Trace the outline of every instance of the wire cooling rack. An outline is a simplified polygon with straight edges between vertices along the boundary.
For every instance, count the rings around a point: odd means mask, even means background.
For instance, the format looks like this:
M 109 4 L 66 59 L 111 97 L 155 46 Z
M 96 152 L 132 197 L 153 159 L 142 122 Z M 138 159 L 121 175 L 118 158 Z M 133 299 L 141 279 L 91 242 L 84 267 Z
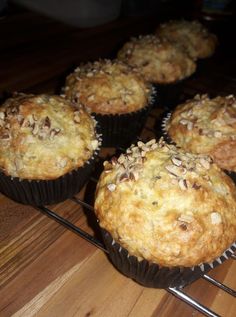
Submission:
M 66 228 L 72 231 L 107 254 L 109 253 L 102 241 L 86 232 L 69 221 L 54 211 L 45 206 L 41 206 L 36 208 L 39 210 L 51 218 L 52 218 L 58 222 Z M 219 315 L 205 306 L 189 295 L 184 291 L 184 287 L 169 287 L 165 290 L 192 307 L 206 316 L 217 317 L 221 317 Z M 201 278 L 234 297 L 236 297 L 236 291 L 223 284 L 219 281 L 213 278 L 207 274 L 202 274 L 198 276 Z M 88 211 L 92 212 L 94 211 L 93 206 L 89 203 L 74 196 L 71 200 L 78 204 Z M 152 112 L 149 117 L 154 123 L 154 127 L 160 116 Z M 145 127 L 147 134 L 150 132 L 152 137 L 153 136 L 157 135 L 155 128 Z M 234 260 L 236 260 L 236 254 L 231 252 L 227 255 Z M 96 183 L 97 179 L 91 176 L 90 181 Z M 124 149 L 118 148 L 117 150 L 122 152 Z M 235 248 L 236 250 L 236 243 Z
M 51 218 L 52 218 L 68 229 L 74 232 L 87 241 L 92 244 L 106 253 L 108 253 L 108 251 L 100 240 L 93 236 L 89 234 L 66 219 L 47 207 L 41 206 L 36 208 L 40 209 L 39 210 Z M 183 290 L 185 288 L 175 287 L 169 287 L 165 289 L 167 291 L 206 316 L 215 317 L 221 317 L 219 315 L 205 306 L 189 295 Z M 224 291 L 234 297 L 236 297 L 236 291 L 230 288 L 219 281 L 213 278 L 207 274 L 203 274 L 198 278 L 201 278 L 212 284 L 216 287 Z M 91 211 L 93 211 L 93 207 L 89 204 L 78 198 L 74 197 L 71 198 L 74 202 Z M 233 260 L 236 260 L 236 256 L 233 252 L 230 256 Z

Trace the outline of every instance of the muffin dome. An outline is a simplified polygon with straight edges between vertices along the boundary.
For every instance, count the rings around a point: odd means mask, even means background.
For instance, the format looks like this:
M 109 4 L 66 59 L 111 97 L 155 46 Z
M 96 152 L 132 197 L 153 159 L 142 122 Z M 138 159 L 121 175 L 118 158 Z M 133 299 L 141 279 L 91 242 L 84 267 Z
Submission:
M 201 23 L 197 21 L 178 20 L 174 20 L 166 23 L 162 24 L 157 28 L 156 33 L 157 36 L 167 38 L 167 39 L 186 51 L 193 59 L 204 58 L 211 56 L 214 52 L 217 44 L 217 37 L 213 34 L 208 31 Z
M 99 114 L 124 114 L 136 111 L 147 106 L 150 101 L 152 90 L 150 85 L 146 83 L 142 77 L 131 67 L 119 61 L 103 60 L 92 62 L 77 67 L 74 72 L 67 77 L 64 92 L 66 98 L 75 102 L 79 101 L 93 112 Z
M 0 167 L 4 174 L 25 179 L 44 180 L 48 180 L 57 178 L 79 167 L 83 166 L 86 161 L 91 158 L 99 143 L 95 133 L 95 122 L 87 112 L 82 107 L 76 108 L 69 102 L 58 96 L 40 95 L 37 96 L 20 94 L 7 100 L 0 109 Z
M 219 96 L 211 99 L 206 95 L 197 95 L 192 99 L 187 101 L 183 104 L 179 105 L 172 114 L 170 118 L 166 123 L 165 130 L 174 142 L 185 150 L 194 153 L 209 154 L 219 166 L 224 169 L 236 172 L 236 98 L 232 95 L 221 97 Z
M 195 72 L 196 68 L 196 64 L 187 54 L 165 39 L 160 39 L 153 35 L 146 35 L 133 38 L 122 47 L 118 54 L 118 58 L 130 65 L 138 68 L 139 72 L 144 76 L 147 81 L 154 83 L 162 84 L 173 83 L 189 76 Z
M 171 145 L 166 144 L 162 139 L 158 143 L 152 140 L 146 143 L 138 142 L 137 146 L 133 145 L 117 159 L 113 158 L 110 162 L 104 162 L 104 170 L 100 177 L 96 190 L 95 211 L 101 227 L 108 231 L 116 241 L 132 255 L 166 267 L 182 266 L 189 267 L 212 261 L 223 253 L 236 239 L 236 190 L 232 181 L 208 156 L 199 156 L 184 152 Z

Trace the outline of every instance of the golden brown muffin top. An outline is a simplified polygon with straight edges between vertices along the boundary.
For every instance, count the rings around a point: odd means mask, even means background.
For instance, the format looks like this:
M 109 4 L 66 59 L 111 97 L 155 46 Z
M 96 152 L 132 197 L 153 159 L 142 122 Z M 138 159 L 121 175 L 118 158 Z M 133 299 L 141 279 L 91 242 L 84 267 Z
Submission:
M 147 143 L 139 142 L 131 147 L 117 159 L 113 158 L 110 162 L 104 162 L 104 170 L 101 175 L 97 186 L 95 204 L 95 211 L 101 227 L 109 231 L 115 241 L 128 250 L 129 254 L 164 266 L 171 267 L 178 266 L 189 267 L 212 261 L 223 253 L 236 239 L 236 190 L 232 181 L 208 156 L 186 153 L 172 145 L 168 145 L 161 139 L 157 144 L 155 140 L 151 140 Z
M 211 56 L 214 52 L 216 48 L 218 41 L 216 35 L 211 33 L 198 21 L 177 20 L 173 20 L 166 23 L 161 24 L 156 31 L 156 36 L 166 38 L 178 46 L 186 51 L 193 59 L 204 58 Z
M 145 78 L 148 81 L 154 83 L 159 83 L 163 84 L 176 82 L 193 74 L 196 69 L 196 64 L 185 52 L 165 39 L 160 39 L 153 35 L 147 35 L 143 36 L 140 36 L 136 38 L 131 38 L 131 40 L 124 44 L 124 45 L 118 53 L 118 59 L 123 61 L 132 66 L 137 67 L 140 72 Z
M 145 82 L 143 78 L 139 75 L 137 71 L 129 66 L 119 61 L 115 60 L 113 61 L 105 59 L 91 63 L 83 64 L 67 77 L 64 92 L 66 98 L 75 102 L 79 101 L 91 111 L 95 113 L 104 114 L 123 114 L 133 112 L 141 109 L 147 106 L 151 101 L 151 96 L 153 92 L 151 85 Z
M 79 167 L 83 166 L 85 162 L 91 158 L 99 143 L 95 131 L 95 121 L 82 107 L 76 108 L 69 102 L 58 96 L 40 95 L 35 96 L 31 95 L 20 94 L 7 100 L 0 108 L 0 167 L 3 172 L 8 175 L 25 179 L 30 179 L 45 180 L 57 178 Z
M 210 155 L 221 168 L 236 172 L 236 98 L 232 95 L 223 97 L 219 96 L 211 99 L 206 95 L 196 95 L 192 100 L 188 100 L 183 104 L 179 105 L 172 114 L 166 125 L 166 131 L 171 138 L 177 145 L 189 152 L 206 154 Z

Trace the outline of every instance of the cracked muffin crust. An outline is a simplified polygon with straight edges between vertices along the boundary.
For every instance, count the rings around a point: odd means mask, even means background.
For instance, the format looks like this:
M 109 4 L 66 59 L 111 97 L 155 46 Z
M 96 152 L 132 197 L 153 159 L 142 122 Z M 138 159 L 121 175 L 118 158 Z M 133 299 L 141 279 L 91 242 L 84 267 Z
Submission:
M 189 152 L 206 154 L 210 155 L 217 164 L 222 168 L 227 170 L 236 172 L 236 99 L 232 94 L 224 97 L 219 96 L 214 98 L 209 98 L 208 95 L 197 95 L 192 99 L 188 100 L 184 103 L 178 106 L 167 120 L 164 128 L 169 136 L 177 145 Z
M 206 155 L 199 156 L 184 152 L 173 145 L 166 144 L 162 139 L 157 143 L 154 139 L 146 143 L 139 142 L 131 147 L 117 159 L 113 158 L 110 162 L 106 161 L 96 189 L 95 211 L 101 227 L 109 232 L 115 241 L 128 251 L 129 255 L 137 256 L 139 260 L 143 259 L 167 267 L 190 267 L 211 262 L 222 254 L 236 240 L 236 189 L 231 179 Z
M 95 121 L 82 107 L 76 108 L 69 102 L 58 96 L 40 95 L 32 95 L 18 94 L 17 96 L 8 99 L 0 108 L 0 169 L 7 175 L 24 179 L 33 180 L 48 180 L 55 179 L 67 173 L 84 165 L 93 155 L 99 144 L 95 131 Z

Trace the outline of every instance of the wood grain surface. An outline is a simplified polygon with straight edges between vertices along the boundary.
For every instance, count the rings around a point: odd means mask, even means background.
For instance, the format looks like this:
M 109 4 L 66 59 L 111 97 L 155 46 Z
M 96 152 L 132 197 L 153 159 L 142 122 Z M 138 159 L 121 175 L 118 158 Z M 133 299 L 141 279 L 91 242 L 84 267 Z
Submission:
M 119 273 L 110 262 L 106 254 L 40 211 L 32 207 L 19 204 L 0 194 L 0 316 L 73 317 L 71 316 L 86 317 L 92 316 L 101 317 L 172 317 L 202 316 L 203 315 L 164 290 L 160 289 L 145 288 Z M 57 92 L 67 73 L 80 62 L 101 57 L 112 57 L 119 46 L 132 35 L 151 32 L 158 23 L 160 17 L 151 16 L 124 18 L 102 26 L 84 30 L 71 27 L 28 11 L 21 10 L 9 14 L 0 21 L 0 96 L 3 100 L 11 91 L 40 92 Z M 198 93 L 207 93 L 211 95 L 236 93 L 236 71 L 235 52 L 228 37 L 221 25 L 216 27 L 219 32 L 221 43 L 215 56 L 199 64 L 197 73 L 186 82 L 181 96 L 183 100 Z M 221 316 L 230 317 L 236 316 L 236 303 L 235 298 L 204 280 L 200 279 L 184 289 L 185 292 Z M 84 209 L 74 201 L 68 200 L 50 208 L 87 232 L 99 237 L 93 212 Z M 209 275 L 236 290 L 236 260 L 230 259 L 212 271 Z M 159 128 L 158 118 L 163 110 L 160 105 L 148 119 L 146 127 L 143 132 L 143 137 L 148 139 L 154 136 L 153 127 Z M 93 193 L 89 193 L 89 184 L 76 197 L 87 200 Z M 104 151 L 102 153 L 104 157 L 113 150 Z

